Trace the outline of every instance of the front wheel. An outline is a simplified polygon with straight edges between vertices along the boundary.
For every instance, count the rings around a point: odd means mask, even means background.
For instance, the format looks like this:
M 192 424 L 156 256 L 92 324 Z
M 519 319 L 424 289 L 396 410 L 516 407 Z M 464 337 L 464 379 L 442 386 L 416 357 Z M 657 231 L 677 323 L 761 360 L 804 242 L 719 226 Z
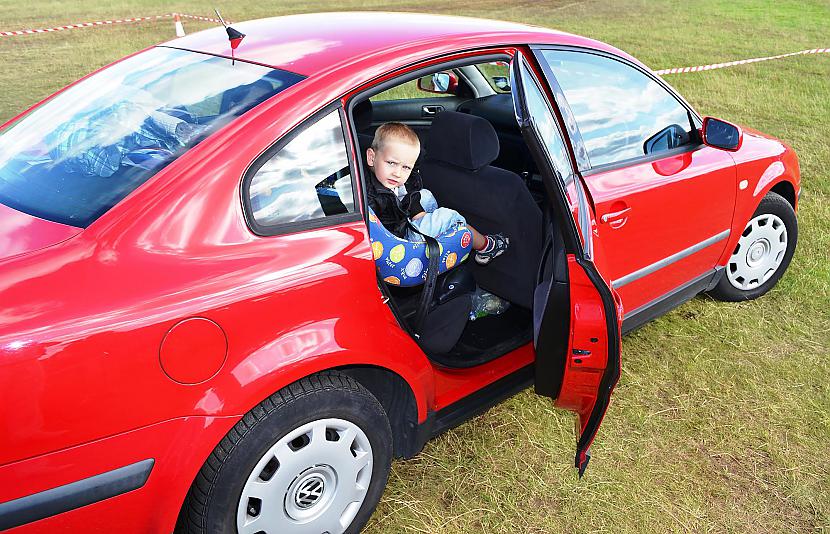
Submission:
M 256 534 L 347 533 L 358 532 L 368 519 L 378 502 L 385 486 L 391 461 L 391 430 L 383 408 L 374 396 L 351 378 L 338 373 L 328 372 L 306 378 L 278 392 L 252 410 L 235 426 L 215 449 L 195 480 L 180 516 L 177 531 L 191 533 Z
M 793 208 L 784 198 L 771 191 L 762 200 L 753 216 L 745 228 L 727 264 L 724 275 L 716 286 L 709 294 L 718 300 L 731 301 L 743 301 L 757 298 L 769 291 L 779 280 L 789 265 L 795 249 L 798 235 L 797 221 Z

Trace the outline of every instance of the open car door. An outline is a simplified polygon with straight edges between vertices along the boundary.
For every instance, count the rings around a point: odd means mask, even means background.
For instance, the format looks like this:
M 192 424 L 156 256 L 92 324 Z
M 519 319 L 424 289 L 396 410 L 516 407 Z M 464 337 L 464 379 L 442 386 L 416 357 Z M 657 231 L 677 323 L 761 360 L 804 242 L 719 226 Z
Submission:
M 601 423 L 620 373 L 620 338 L 622 311 L 619 299 L 610 288 L 610 282 L 602 277 L 593 262 L 592 221 L 594 217 L 580 178 L 576 174 L 557 119 L 541 85 L 523 54 L 518 51 L 511 63 L 510 74 L 516 119 L 542 176 L 548 199 L 545 209 L 545 240 L 534 297 L 534 343 L 536 354 L 536 393 L 553 398 L 555 406 L 575 412 L 577 416 L 577 441 L 575 464 L 581 477 L 590 459 L 589 449 Z

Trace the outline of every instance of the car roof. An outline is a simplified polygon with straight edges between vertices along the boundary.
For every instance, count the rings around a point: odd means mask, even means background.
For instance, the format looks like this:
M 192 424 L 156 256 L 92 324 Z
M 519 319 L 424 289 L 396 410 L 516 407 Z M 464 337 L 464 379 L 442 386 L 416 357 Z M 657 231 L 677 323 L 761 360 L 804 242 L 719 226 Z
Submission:
M 599 49 L 631 59 L 628 55 L 604 43 L 576 35 L 522 24 L 464 17 L 406 13 L 360 12 L 337 12 L 295 15 L 232 23 L 233 28 L 247 35 L 234 53 L 239 59 L 286 70 L 307 76 L 314 76 L 335 69 L 369 60 L 374 56 L 392 53 L 401 56 L 431 48 L 445 48 L 449 42 L 457 49 L 534 43 L 539 44 L 555 44 Z M 164 43 L 168 46 L 231 57 L 231 49 L 226 31 L 220 26 Z

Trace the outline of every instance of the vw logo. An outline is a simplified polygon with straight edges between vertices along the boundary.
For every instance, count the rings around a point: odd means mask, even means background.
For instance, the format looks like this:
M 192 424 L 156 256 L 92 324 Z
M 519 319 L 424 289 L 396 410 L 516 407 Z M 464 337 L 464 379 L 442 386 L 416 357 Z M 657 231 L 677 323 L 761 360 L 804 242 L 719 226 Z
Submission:
M 313 475 L 302 482 L 297 489 L 294 497 L 295 505 L 301 509 L 308 509 L 315 505 L 320 499 L 325 489 L 325 481 L 323 477 L 319 475 Z

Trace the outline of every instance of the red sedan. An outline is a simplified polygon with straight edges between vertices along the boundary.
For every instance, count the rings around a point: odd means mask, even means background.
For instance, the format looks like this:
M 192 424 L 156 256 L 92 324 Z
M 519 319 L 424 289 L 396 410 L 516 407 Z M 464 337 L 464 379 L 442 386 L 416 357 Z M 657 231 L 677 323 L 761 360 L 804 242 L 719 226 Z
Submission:
M 766 293 L 785 272 L 795 249 L 800 181 L 797 157 L 787 145 L 760 133 L 701 116 L 663 80 L 625 52 L 587 38 L 517 24 L 433 16 L 337 13 L 274 18 L 209 30 L 136 53 L 71 85 L 5 124 L 0 132 L 0 358 L 0 528 L 22 532 L 355 532 L 364 525 L 381 497 L 392 458 L 417 455 L 427 440 L 529 386 L 578 416 L 575 464 L 581 475 L 620 372 L 621 335 L 704 291 L 724 300 L 752 299 Z M 367 151 L 376 127 L 391 120 L 409 125 L 421 139 L 420 175 L 440 205 L 456 209 L 481 233 L 501 232 L 511 240 L 506 253 L 484 266 L 439 251 L 448 270 L 380 262 L 382 238 L 366 207 Z M 399 276 L 381 276 L 383 268 L 398 269 Z M 427 283 L 402 284 L 404 274 Z

